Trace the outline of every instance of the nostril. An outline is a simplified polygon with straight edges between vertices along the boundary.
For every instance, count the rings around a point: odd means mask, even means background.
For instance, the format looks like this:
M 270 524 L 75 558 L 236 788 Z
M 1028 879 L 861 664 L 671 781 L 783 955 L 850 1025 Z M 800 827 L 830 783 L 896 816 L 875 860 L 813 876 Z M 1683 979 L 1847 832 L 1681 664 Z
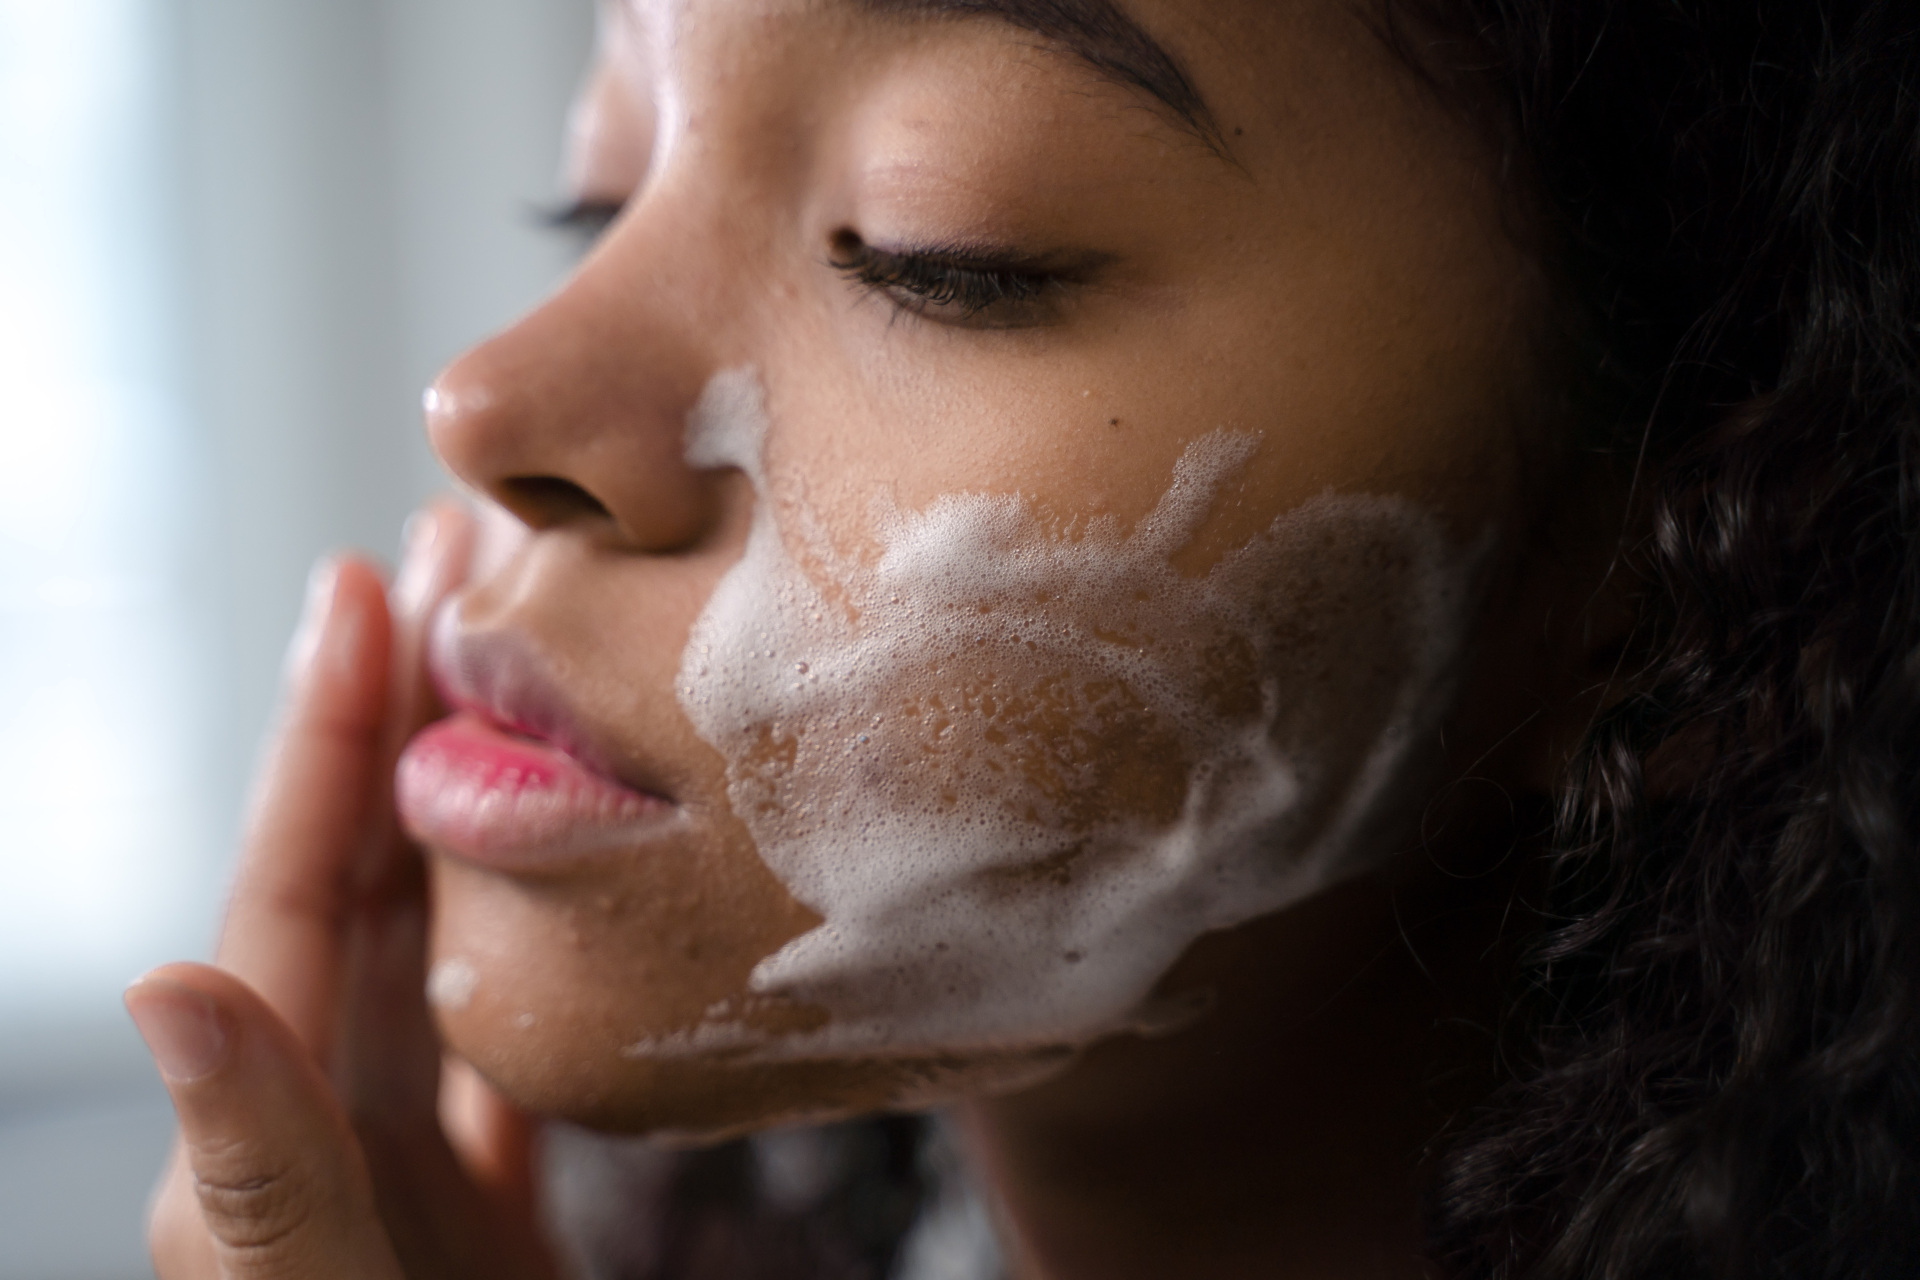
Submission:
M 589 492 L 574 482 L 555 476 L 524 476 L 505 479 L 499 483 L 499 500 L 519 519 L 533 529 L 547 529 L 582 520 L 611 520 L 609 509 Z

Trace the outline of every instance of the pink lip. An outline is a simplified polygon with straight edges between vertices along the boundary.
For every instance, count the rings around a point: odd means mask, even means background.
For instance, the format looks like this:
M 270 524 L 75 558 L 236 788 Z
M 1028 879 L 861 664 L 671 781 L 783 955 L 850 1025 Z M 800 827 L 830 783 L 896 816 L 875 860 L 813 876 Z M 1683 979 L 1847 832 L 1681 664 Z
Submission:
M 420 731 L 403 751 L 396 773 L 396 798 L 401 819 L 411 835 L 437 851 L 500 870 L 529 872 L 555 869 L 647 839 L 678 816 L 678 808 L 667 799 L 613 779 L 598 763 L 566 710 L 516 644 L 477 642 L 458 633 L 444 613 L 431 641 L 429 665 L 446 701 L 457 709 L 455 714 Z

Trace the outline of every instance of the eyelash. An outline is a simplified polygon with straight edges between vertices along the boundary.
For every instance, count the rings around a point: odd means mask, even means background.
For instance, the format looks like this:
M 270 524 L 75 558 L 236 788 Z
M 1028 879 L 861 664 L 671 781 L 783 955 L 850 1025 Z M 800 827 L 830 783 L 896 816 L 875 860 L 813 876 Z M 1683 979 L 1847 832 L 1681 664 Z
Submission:
M 624 202 L 619 200 L 586 198 L 555 208 L 542 211 L 539 216 L 542 225 L 558 231 L 573 233 L 589 243 L 599 238 L 619 216 L 625 207 Z
M 867 289 L 886 294 L 902 311 L 962 327 L 1014 327 L 1033 321 L 1033 309 L 1063 284 L 1065 277 L 1017 260 L 994 256 L 966 247 L 934 247 L 910 250 L 886 250 L 867 244 L 857 233 L 844 229 L 833 236 L 830 264 L 847 278 Z M 542 214 L 543 225 L 580 236 L 591 244 L 622 214 L 624 203 L 616 200 L 584 199 Z
M 964 327 L 1014 327 L 1034 321 L 1033 311 L 1064 283 L 1062 276 L 1015 259 L 997 258 L 967 247 L 936 247 L 908 250 L 885 250 L 868 244 L 856 233 L 845 229 L 834 235 L 831 265 L 856 284 L 887 295 L 894 304 L 909 313 Z

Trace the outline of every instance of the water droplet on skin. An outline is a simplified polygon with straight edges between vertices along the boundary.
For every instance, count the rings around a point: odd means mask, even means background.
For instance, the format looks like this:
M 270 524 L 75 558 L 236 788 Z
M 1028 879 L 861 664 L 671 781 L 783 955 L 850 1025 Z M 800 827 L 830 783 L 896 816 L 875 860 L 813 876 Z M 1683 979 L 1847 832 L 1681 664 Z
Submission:
M 426 997 L 429 1005 L 446 1012 L 461 1012 L 469 1006 L 479 984 L 479 974 L 471 962 L 459 957 L 448 957 L 435 962 L 429 974 L 426 987 Z

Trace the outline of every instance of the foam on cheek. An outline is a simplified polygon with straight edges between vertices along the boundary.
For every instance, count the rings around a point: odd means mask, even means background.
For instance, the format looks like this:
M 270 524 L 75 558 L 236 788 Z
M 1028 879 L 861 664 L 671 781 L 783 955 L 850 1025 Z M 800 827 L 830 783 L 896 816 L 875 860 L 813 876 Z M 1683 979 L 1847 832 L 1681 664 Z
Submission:
M 771 492 L 763 464 L 764 410 L 754 373 L 736 369 L 715 378 L 689 420 L 688 460 L 699 467 L 738 466 L 758 496 L 747 547 L 695 624 L 680 667 L 679 698 L 694 726 L 728 761 L 728 797 L 772 872 L 825 922 L 758 965 L 753 988 L 823 1006 L 831 1021 L 820 1031 L 761 1042 L 720 1012 L 680 1048 L 722 1040 L 764 1058 L 1005 1051 L 1077 1044 L 1142 1021 L 1150 989 L 1195 937 L 1280 909 L 1365 864 L 1370 832 L 1414 763 L 1414 746 L 1444 707 L 1477 555 L 1453 552 L 1432 519 L 1396 500 L 1332 495 L 1305 504 L 1200 578 L 1184 577 L 1171 562 L 1258 441 L 1219 431 L 1190 445 L 1156 509 L 1130 531 L 1100 519 L 1064 535 L 1047 529 L 1023 497 L 956 493 L 914 512 L 875 502 L 876 562 L 837 556 L 803 505 Z

